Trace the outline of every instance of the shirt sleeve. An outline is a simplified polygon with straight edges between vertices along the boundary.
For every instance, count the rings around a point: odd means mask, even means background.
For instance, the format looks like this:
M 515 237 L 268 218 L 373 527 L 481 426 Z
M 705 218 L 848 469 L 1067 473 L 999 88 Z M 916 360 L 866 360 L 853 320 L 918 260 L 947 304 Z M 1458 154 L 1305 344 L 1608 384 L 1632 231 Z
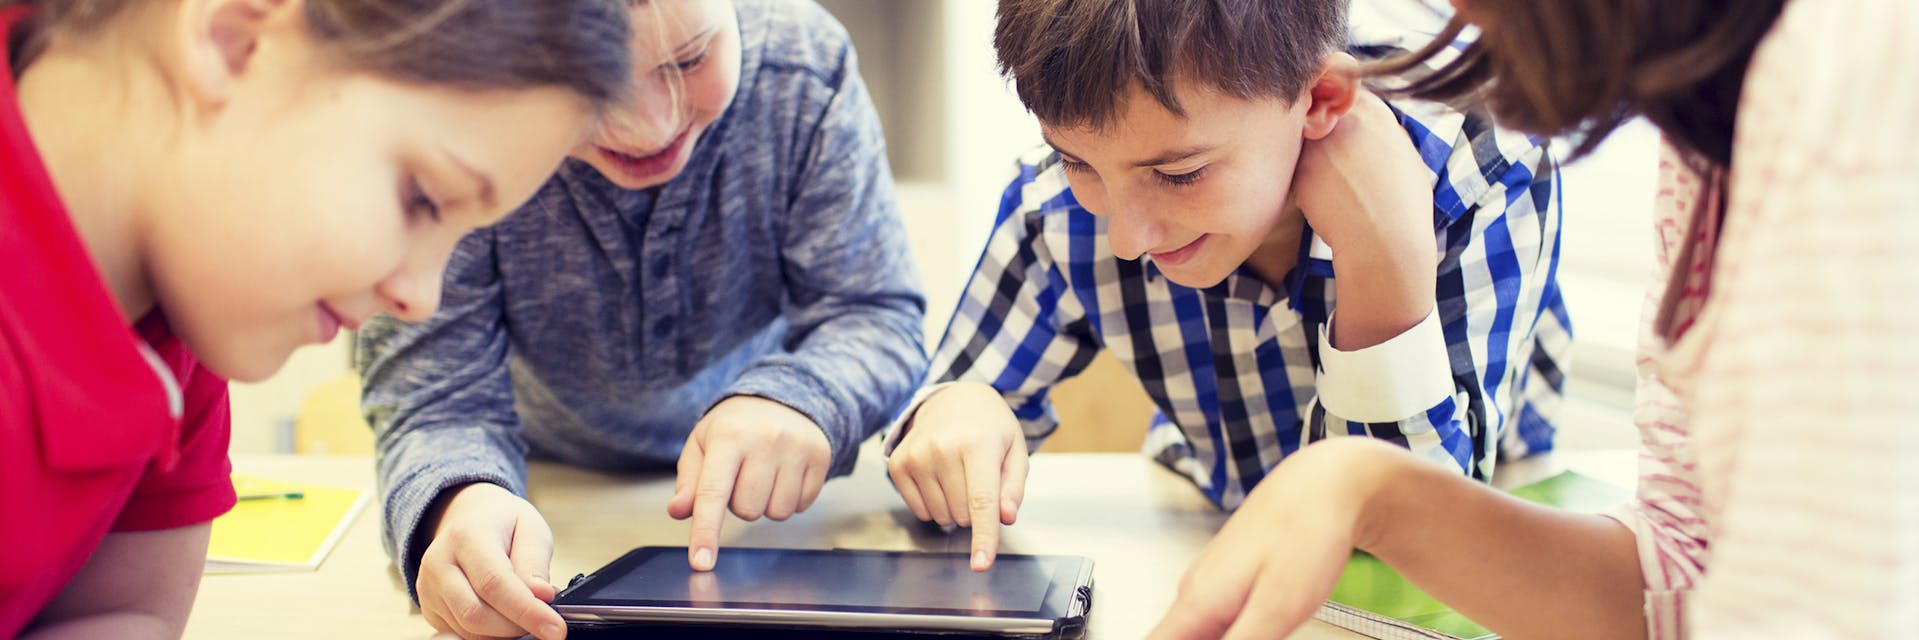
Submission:
M 1912 390 L 1919 368 L 1919 175 L 1919 82 L 1919 5 L 1903 0 L 1855 3 L 1792 2 L 1754 55 L 1741 100 L 1727 210 L 1705 314 L 1673 350 L 1684 354 L 1693 335 L 1705 331 L 1693 383 L 1693 442 L 1698 450 L 1703 510 L 1710 522 L 1709 563 L 1685 611 L 1692 637 L 1702 640 L 1761 637 L 1829 638 L 1904 637 L 1919 629 L 1919 456 L 1919 394 Z
M 1502 438 L 1529 408 L 1515 388 L 1525 385 L 1539 344 L 1533 332 L 1558 321 L 1551 311 L 1558 300 L 1553 282 L 1560 238 L 1556 167 L 1548 150 L 1540 144 L 1519 156 L 1463 214 L 1439 230 L 1443 258 L 1438 269 L 1435 311 L 1417 325 L 1379 345 L 1347 353 L 1333 348 L 1323 326 L 1319 335 L 1317 393 L 1309 406 L 1308 441 L 1337 436 L 1369 436 L 1394 442 L 1476 478 L 1490 478 Z
M 1059 426 L 1047 394 L 1055 384 L 1080 373 L 1100 350 L 1083 307 L 1074 295 L 1045 240 L 1041 227 L 1051 214 L 1025 215 L 1028 187 L 1049 182 L 1031 165 L 1021 165 L 1020 174 L 1005 191 L 995 227 L 934 354 L 929 375 L 932 384 L 918 393 L 887 436 L 887 452 L 896 446 L 918 405 L 943 383 L 970 381 L 988 384 L 1004 397 L 1020 424 L 1030 448 L 1035 449 Z
M 832 476 L 851 472 L 861 442 L 881 428 L 907 399 L 927 367 L 923 335 L 924 299 L 898 210 L 877 115 L 857 69 L 854 50 L 847 44 L 824 111 L 798 164 L 794 197 L 782 223 L 781 261 L 788 299 L 783 313 L 789 326 L 785 350 L 768 355 L 743 372 L 724 396 L 751 395 L 778 401 L 809 417 L 824 430 L 833 449 Z
M 524 496 L 526 446 L 521 437 L 508 367 L 510 352 L 492 229 L 482 229 L 461 240 L 448 263 L 440 311 L 429 321 L 412 326 L 383 314 L 363 327 L 358 336 L 356 358 L 364 385 L 362 409 L 375 434 L 376 469 L 383 508 L 383 541 L 412 594 L 420 560 L 429 539 L 419 528 L 424 515 L 446 489 L 474 482 L 492 482 Z
M 231 464 L 228 455 L 231 427 L 227 381 L 195 362 L 179 380 L 184 406 L 178 457 L 170 468 L 162 468 L 158 462 L 148 468 L 112 527 L 116 531 L 139 531 L 168 529 L 208 522 L 231 509 L 236 501 L 231 478 Z

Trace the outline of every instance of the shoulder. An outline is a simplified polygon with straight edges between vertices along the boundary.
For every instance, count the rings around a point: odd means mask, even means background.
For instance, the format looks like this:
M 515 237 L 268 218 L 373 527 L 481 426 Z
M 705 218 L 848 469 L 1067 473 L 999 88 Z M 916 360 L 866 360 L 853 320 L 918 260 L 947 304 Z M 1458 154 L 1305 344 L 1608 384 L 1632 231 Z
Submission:
M 1017 218 L 1025 225 L 1035 224 L 1049 218 L 1056 219 L 1063 223 L 1066 218 L 1077 216 L 1092 218 L 1077 202 L 1072 193 L 1057 152 L 1045 145 L 1040 145 L 1019 156 L 1015 164 L 1015 174 L 1002 194 L 1000 208 L 995 223 L 996 227 L 1003 226 L 1011 219 Z
M 1434 172 L 1435 192 L 1450 195 L 1437 201 L 1441 207 L 1461 209 L 1472 204 L 1498 184 L 1530 179 L 1550 157 L 1545 150 L 1549 140 L 1499 126 L 1487 111 L 1477 109 L 1466 111 L 1444 103 L 1400 97 L 1388 97 L 1387 102 L 1393 108 L 1428 168 Z M 1383 59 L 1406 53 L 1403 49 L 1387 45 L 1352 46 L 1350 52 L 1363 59 Z M 1461 211 L 1447 211 L 1456 218 Z
M 812 75 L 825 82 L 837 84 L 839 78 L 848 72 L 858 73 L 852 66 L 854 50 L 851 38 L 842 24 L 814 0 L 737 0 L 736 5 L 740 27 L 744 62 L 752 66 L 748 75 L 797 72 Z
M 1737 164 L 1747 164 L 1748 156 L 1739 152 L 1774 148 L 1797 157 L 1788 164 L 1867 169 L 1911 162 L 1919 151 L 1911 144 L 1919 134 L 1919 124 L 1911 115 L 1919 109 L 1919 40 L 1912 37 L 1919 29 L 1919 4 L 1908 0 L 1861 0 L 1843 3 L 1796 0 L 1788 4 L 1754 54 L 1742 92 L 1735 141 Z
M 1500 126 L 1484 111 L 1463 111 L 1442 103 L 1402 98 L 1388 100 L 1428 168 L 1433 172 L 1435 193 L 1448 193 L 1457 196 L 1435 200 L 1441 208 L 1470 206 L 1498 185 L 1518 186 L 1530 182 L 1546 157 L 1547 140 Z M 1460 211 L 1448 211 L 1456 218 Z

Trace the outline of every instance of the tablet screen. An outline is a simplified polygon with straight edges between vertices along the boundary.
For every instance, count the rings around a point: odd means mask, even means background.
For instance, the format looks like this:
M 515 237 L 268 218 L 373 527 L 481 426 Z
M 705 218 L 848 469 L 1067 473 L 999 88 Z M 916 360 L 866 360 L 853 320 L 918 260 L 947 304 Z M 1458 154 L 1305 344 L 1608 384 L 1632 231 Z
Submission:
M 655 553 L 620 563 L 622 571 L 597 582 L 587 599 L 729 608 L 756 607 L 824 609 L 947 610 L 980 614 L 992 612 L 1036 613 L 1044 608 L 1058 561 L 1049 557 L 1002 555 L 988 572 L 971 572 L 965 554 L 903 554 L 868 552 L 840 552 L 734 548 L 723 550 L 712 572 L 692 572 L 684 553 Z

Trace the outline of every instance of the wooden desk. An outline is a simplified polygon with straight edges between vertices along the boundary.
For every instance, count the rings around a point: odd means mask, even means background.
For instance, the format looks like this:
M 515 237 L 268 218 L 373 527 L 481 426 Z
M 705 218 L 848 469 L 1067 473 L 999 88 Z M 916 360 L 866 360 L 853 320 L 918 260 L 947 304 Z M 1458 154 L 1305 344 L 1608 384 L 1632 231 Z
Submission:
M 1226 519 L 1185 481 L 1137 454 L 1041 454 L 1034 458 L 1019 523 L 1003 531 L 1002 552 L 1083 555 L 1094 559 L 1098 587 L 1088 638 L 1138 638 L 1163 614 L 1189 561 Z M 205 576 L 186 634 L 187 638 L 425 638 L 433 631 L 413 609 L 380 544 L 380 503 L 377 496 L 317 572 Z M 574 574 L 591 571 L 637 545 L 685 545 L 688 525 L 665 516 L 664 506 L 673 489 L 671 476 L 613 476 L 538 462 L 531 467 L 530 497 L 555 529 L 554 581 L 561 584 Z M 970 543 L 964 531 L 949 536 L 915 521 L 891 489 L 876 449 L 867 448 L 853 476 L 830 481 L 814 508 L 783 523 L 727 521 L 723 542 L 731 546 L 832 547 L 966 552 Z M 364 457 L 238 456 L 233 460 L 237 472 L 327 485 L 374 487 L 372 462 Z M 1630 482 L 1634 474 L 1631 451 L 1567 456 L 1566 465 L 1607 480 Z M 1362 637 L 1314 620 L 1291 637 L 1297 640 L 1345 639 Z M 1513 482 L 1524 482 L 1558 469 L 1560 462 L 1548 460 L 1525 467 L 1508 467 Z

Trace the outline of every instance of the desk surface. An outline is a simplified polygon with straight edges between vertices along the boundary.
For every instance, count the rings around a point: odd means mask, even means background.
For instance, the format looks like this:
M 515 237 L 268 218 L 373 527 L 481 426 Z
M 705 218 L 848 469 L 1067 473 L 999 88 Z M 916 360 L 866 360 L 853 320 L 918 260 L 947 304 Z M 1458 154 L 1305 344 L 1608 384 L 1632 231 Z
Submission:
M 1189 560 L 1226 519 L 1184 480 L 1137 454 L 1042 454 L 1034 457 L 1019 523 L 1003 530 L 1002 553 L 1079 554 L 1094 559 L 1099 591 L 1088 638 L 1139 638 L 1163 613 Z M 186 638 L 425 638 L 433 631 L 415 611 L 381 547 L 377 498 L 316 572 L 205 575 Z M 554 581 L 593 570 L 638 545 L 684 546 L 689 525 L 664 515 L 674 479 L 665 475 L 616 476 L 538 462 L 531 465 L 530 498 L 552 525 L 555 535 Z M 723 531 L 724 546 L 834 547 L 965 552 L 970 544 L 965 531 L 948 535 L 917 522 L 894 494 L 876 452 L 868 448 L 852 476 L 830 481 L 813 508 L 785 522 L 728 520 Z M 373 488 L 372 462 L 363 457 L 235 456 L 236 472 L 327 485 Z M 1520 484 L 1567 466 L 1612 482 L 1630 483 L 1635 459 L 1630 450 L 1575 454 L 1503 471 L 1501 477 Z M 1314 620 L 1292 637 L 1301 640 L 1363 637 Z

